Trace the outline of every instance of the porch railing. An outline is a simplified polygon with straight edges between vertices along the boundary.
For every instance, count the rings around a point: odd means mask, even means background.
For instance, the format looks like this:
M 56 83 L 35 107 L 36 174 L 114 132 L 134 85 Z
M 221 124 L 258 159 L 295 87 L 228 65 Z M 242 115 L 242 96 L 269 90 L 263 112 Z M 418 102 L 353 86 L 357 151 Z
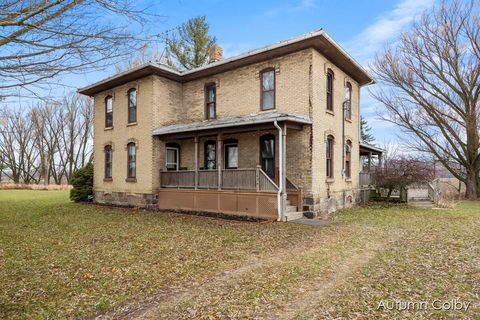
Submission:
M 359 177 L 359 182 L 360 186 L 368 186 L 372 184 L 371 172 L 360 172 Z
M 254 169 L 225 169 L 221 170 L 221 189 L 228 190 L 237 190 L 263 192 L 278 192 L 278 185 L 270 178 L 266 174 L 260 167 Z M 161 171 L 161 188 L 180 188 L 191 189 L 195 188 L 202 189 L 218 189 L 218 170 L 199 170 L 198 173 L 197 185 L 195 185 L 195 178 L 196 172 L 193 170 L 181 170 L 179 171 Z

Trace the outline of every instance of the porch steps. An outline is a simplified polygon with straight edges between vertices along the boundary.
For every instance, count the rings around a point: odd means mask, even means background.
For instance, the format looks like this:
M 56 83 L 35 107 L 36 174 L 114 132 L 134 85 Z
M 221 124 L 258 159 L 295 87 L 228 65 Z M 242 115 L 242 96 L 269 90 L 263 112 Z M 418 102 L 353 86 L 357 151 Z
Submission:
M 414 199 L 409 199 L 408 204 L 409 205 L 415 207 L 429 209 L 433 208 L 435 206 L 433 201 L 428 198 L 412 198 Z
M 303 213 L 304 212 L 286 212 L 284 216 L 284 221 L 290 221 L 299 219 L 304 218 Z

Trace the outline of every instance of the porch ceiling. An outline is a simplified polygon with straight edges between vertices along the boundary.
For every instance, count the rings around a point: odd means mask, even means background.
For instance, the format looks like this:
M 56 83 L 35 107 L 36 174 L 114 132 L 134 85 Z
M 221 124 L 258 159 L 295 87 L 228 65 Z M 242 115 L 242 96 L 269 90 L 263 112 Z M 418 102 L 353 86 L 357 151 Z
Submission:
M 289 113 L 271 112 L 264 112 L 260 113 L 256 113 L 243 116 L 228 117 L 212 120 L 206 120 L 199 122 L 172 125 L 161 127 L 154 129 L 152 134 L 155 136 L 163 136 L 175 134 L 183 134 L 187 133 L 192 134 L 198 132 L 203 132 L 211 130 L 215 130 L 231 128 L 242 128 L 249 127 L 253 129 L 261 125 L 269 124 L 273 126 L 273 121 L 290 123 L 298 125 L 311 125 L 312 121 L 308 116 Z

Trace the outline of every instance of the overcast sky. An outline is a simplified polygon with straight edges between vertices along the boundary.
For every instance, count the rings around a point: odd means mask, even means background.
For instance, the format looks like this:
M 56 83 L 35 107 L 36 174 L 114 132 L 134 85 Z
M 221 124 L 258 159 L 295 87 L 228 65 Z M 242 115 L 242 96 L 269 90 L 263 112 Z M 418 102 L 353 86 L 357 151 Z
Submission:
M 211 28 L 211 34 L 217 37 L 218 43 L 224 48 L 224 56 L 227 57 L 293 37 L 304 33 L 323 28 L 359 62 L 368 69 L 369 63 L 376 53 L 381 51 L 385 44 L 395 41 L 401 31 L 408 27 L 412 20 L 433 4 L 435 0 L 403 0 L 397 1 L 379 0 L 341 1 L 323 0 L 260 1 L 192 0 L 172 0 L 168 1 L 142 0 L 138 4 L 151 6 L 151 10 L 162 16 L 149 28 L 155 32 L 160 32 L 173 28 L 192 17 L 199 15 L 206 15 Z M 382 108 L 368 95 L 368 89 L 362 89 L 361 104 L 362 113 L 372 126 L 379 143 L 395 141 L 397 130 L 389 124 L 378 119 L 377 114 Z M 80 87 L 100 80 L 113 73 L 113 69 L 108 71 L 66 77 L 64 81 L 74 87 Z

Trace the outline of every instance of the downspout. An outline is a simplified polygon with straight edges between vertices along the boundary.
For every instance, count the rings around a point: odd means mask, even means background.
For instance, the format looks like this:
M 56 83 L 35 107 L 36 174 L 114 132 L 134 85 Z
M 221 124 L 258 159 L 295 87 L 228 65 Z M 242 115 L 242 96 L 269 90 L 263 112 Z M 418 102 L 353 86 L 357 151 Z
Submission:
M 342 179 L 346 178 L 345 177 L 345 150 L 346 146 L 345 139 L 345 116 L 347 100 L 345 100 L 343 104 L 342 121 Z M 342 204 L 343 208 L 345 208 L 346 202 L 346 195 L 345 188 L 344 188 L 342 196 Z
M 283 188 L 284 188 L 283 183 L 284 179 L 283 178 L 284 174 L 283 169 L 283 142 L 282 140 L 283 132 L 282 128 L 278 125 L 277 120 L 274 120 L 274 125 L 277 129 L 278 131 L 279 153 L 279 188 L 277 192 L 277 202 L 278 214 L 277 221 L 283 221 L 283 200 L 282 202 Z

